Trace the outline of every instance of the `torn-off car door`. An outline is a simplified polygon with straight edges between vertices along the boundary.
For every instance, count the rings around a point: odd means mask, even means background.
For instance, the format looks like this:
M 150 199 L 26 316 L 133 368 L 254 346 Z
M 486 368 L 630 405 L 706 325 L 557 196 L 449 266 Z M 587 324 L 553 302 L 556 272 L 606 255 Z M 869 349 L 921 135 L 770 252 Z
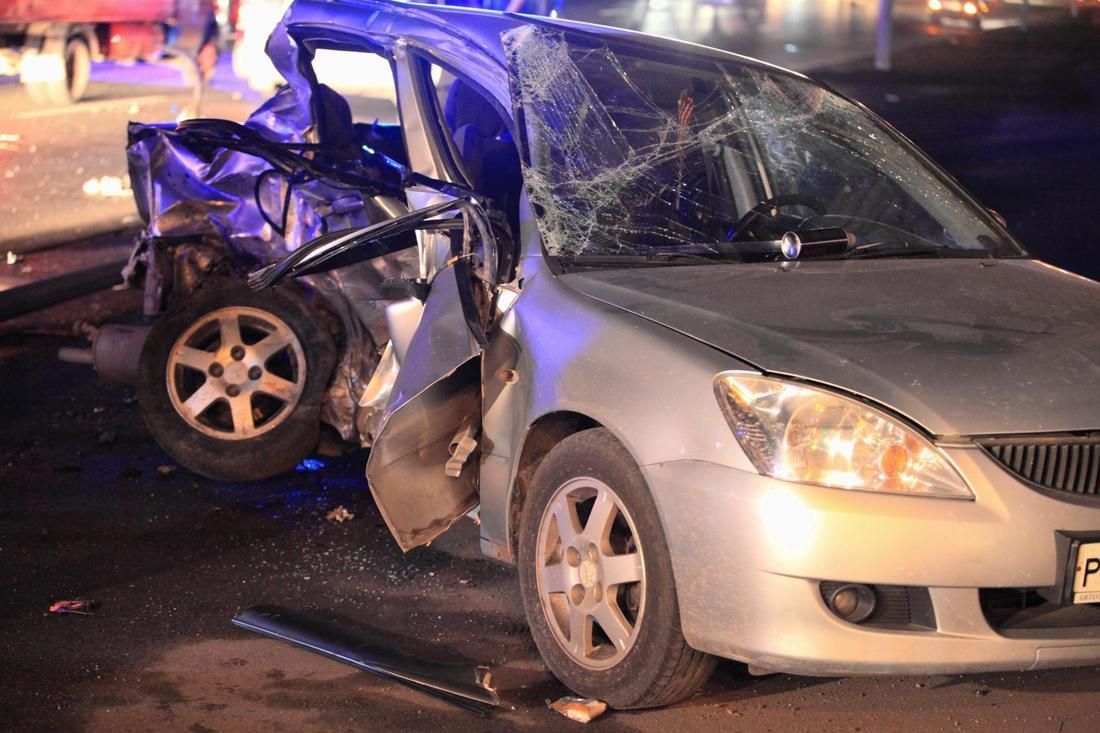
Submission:
M 253 273 L 248 280 L 253 288 L 269 287 L 289 278 L 345 266 L 415 245 L 411 235 L 443 233 L 451 235 L 451 254 L 428 285 L 407 280 L 394 287 L 423 300 L 423 310 L 418 326 L 410 341 L 390 393 L 366 469 L 372 494 L 395 538 L 404 551 L 431 541 L 478 503 L 478 472 L 477 449 L 481 411 L 481 357 L 489 315 L 490 289 L 497 264 L 493 227 L 481 207 L 466 197 L 445 201 L 363 229 L 331 233 L 311 242 L 278 263 Z

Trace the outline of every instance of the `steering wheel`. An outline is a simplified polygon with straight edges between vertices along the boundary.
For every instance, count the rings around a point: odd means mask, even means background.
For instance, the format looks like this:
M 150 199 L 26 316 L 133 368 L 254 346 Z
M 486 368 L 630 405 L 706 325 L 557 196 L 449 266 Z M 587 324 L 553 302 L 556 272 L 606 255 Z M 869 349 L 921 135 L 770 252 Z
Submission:
M 739 218 L 733 228 L 735 236 L 739 234 L 758 219 L 765 218 L 773 219 L 776 217 L 766 212 L 786 206 L 803 206 L 813 210 L 818 215 L 824 214 L 826 210 L 821 200 L 809 195 L 797 194 L 782 194 L 760 201 Z

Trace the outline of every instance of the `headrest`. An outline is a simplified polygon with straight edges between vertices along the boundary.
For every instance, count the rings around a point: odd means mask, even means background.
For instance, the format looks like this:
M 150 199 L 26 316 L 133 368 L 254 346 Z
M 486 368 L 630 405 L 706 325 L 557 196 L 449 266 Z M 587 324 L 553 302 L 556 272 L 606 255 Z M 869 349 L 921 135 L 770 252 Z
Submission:
M 444 116 L 452 132 L 467 125 L 475 126 L 481 134 L 487 138 L 496 138 L 505 130 L 504 125 L 495 109 L 475 90 L 469 84 L 455 78 L 448 91 L 444 111 Z
M 349 104 L 339 93 L 324 84 L 318 84 L 318 92 L 314 101 L 317 118 L 319 140 L 323 145 L 340 147 L 349 145 L 353 143 L 353 119 Z

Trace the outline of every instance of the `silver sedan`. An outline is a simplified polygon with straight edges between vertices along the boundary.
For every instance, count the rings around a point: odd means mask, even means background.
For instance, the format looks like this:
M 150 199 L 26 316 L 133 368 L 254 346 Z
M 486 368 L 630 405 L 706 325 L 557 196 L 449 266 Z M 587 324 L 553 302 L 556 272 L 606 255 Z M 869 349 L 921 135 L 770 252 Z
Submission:
M 741 660 L 754 670 L 823 675 L 1020 670 L 1100 662 L 1100 286 L 1031 259 L 1001 223 L 887 124 L 859 105 L 798 74 L 711 49 L 584 24 L 388 2 L 298 0 L 268 46 L 288 74 L 300 74 L 313 50 L 331 47 L 382 55 L 392 63 L 407 156 L 400 162 L 407 215 L 325 235 L 251 277 L 256 288 L 416 248 L 416 264 L 386 308 L 389 342 L 359 405 L 371 408 L 368 484 L 397 542 L 405 551 L 426 544 L 468 513 L 479 517 L 483 552 L 516 565 L 530 629 L 549 668 L 570 688 L 624 709 L 683 700 L 707 678 L 716 657 Z

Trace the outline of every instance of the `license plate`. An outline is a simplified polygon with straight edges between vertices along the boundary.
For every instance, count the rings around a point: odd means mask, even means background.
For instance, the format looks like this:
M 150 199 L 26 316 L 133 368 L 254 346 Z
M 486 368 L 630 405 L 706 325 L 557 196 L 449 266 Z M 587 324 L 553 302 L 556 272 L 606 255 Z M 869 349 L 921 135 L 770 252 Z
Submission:
M 1100 542 L 1079 544 L 1075 564 L 1073 594 L 1073 603 L 1078 604 L 1100 602 Z

